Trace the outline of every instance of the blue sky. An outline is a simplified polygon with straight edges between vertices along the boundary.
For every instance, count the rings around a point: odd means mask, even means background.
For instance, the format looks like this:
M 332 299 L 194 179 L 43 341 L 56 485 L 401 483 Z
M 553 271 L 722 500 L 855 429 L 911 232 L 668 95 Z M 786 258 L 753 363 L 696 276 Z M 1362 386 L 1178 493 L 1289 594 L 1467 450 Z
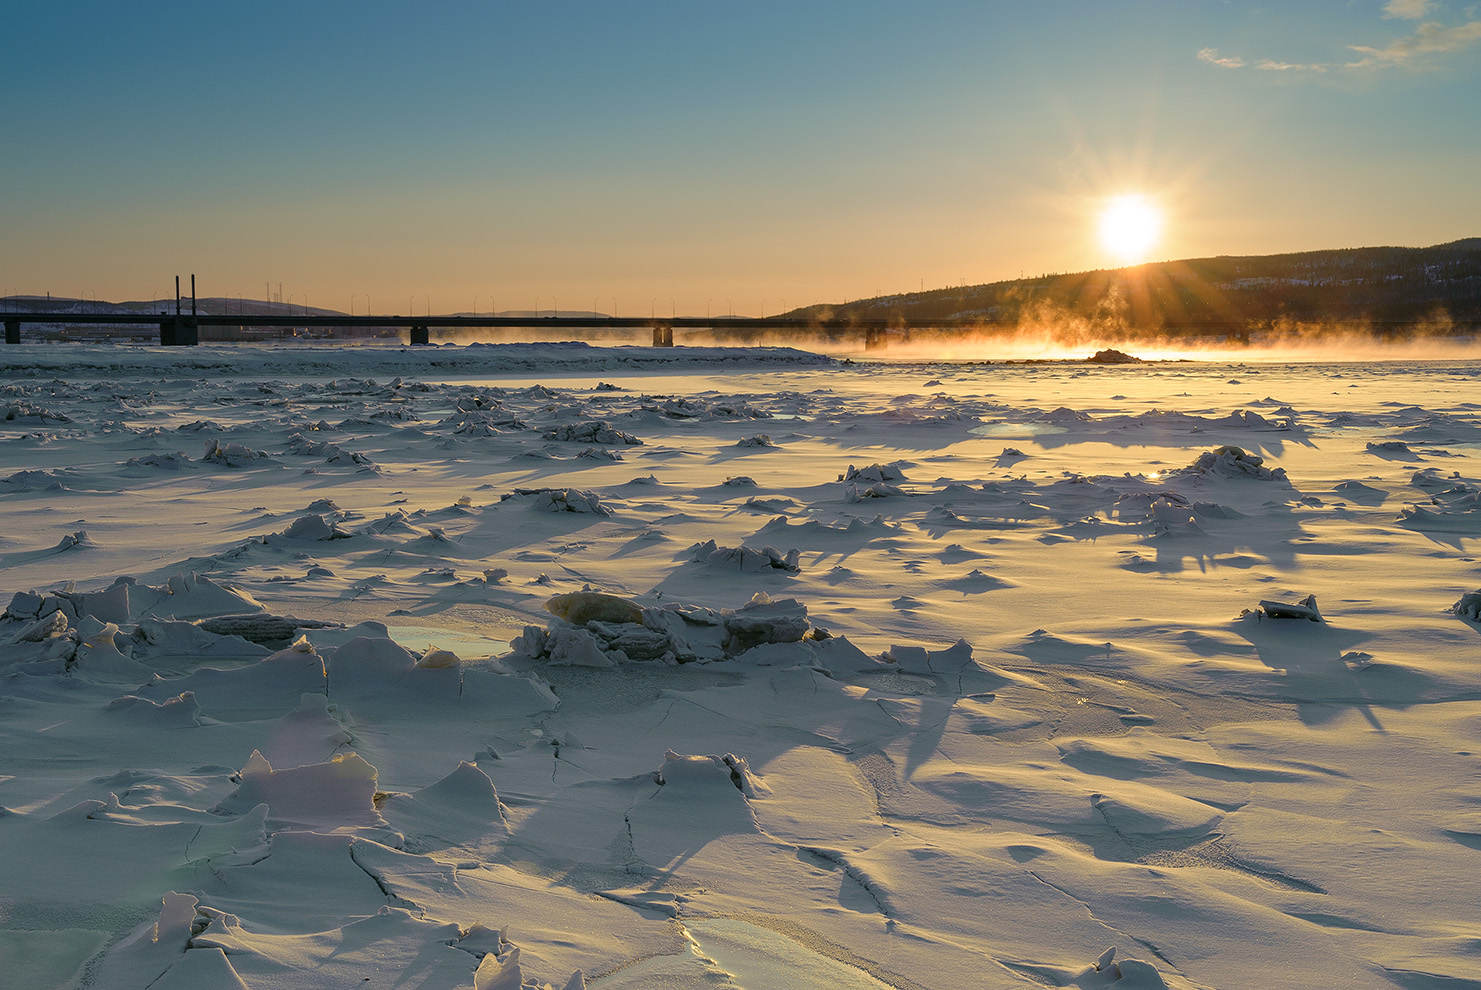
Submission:
M 84 1 L 21 5 L 8 13 L 0 87 L 7 125 L 0 290 L 134 299 L 166 293 L 174 274 L 198 273 L 202 294 L 264 295 L 266 282 L 323 307 L 391 312 L 550 308 L 750 314 L 817 302 L 1117 264 L 1096 239 L 1096 214 L 1108 196 L 1135 191 L 1159 203 L 1165 218 L 1153 259 L 1384 244 L 1423 245 L 1481 233 L 1481 11 L 1477 4 L 1411 0 L 1255 4 L 1213 0 L 925 3 L 390 3 L 122 4 Z

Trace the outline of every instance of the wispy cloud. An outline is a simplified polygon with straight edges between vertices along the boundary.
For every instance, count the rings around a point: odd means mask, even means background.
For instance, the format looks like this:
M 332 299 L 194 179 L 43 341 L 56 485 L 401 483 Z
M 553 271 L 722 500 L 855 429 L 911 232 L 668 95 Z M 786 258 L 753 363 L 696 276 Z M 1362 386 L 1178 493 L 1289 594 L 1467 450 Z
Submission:
M 1197 57 L 1202 61 L 1225 68 L 1242 68 L 1246 63 L 1242 58 L 1234 57 L 1221 57 L 1215 48 L 1205 48 L 1198 51 Z
M 1429 56 L 1458 52 L 1481 42 L 1481 19 L 1452 27 L 1432 22 L 1419 25 L 1414 36 L 1395 40 L 1383 48 L 1360 46 L 1348 46 L 1354 51 L 1364 56 L 1360 61 L 1346 64 L 1346 68 L 1412 64 Z
M 1306 64 L 1282 62 L 1269 59 L 1261 59 L 1252 64 L 1237 56 L 1221 56 L 1215 48 L 1205 48 L 1198 51 L 1197 56 L 1201 61 L 1226 69 L 1239 69 L 1251 67 L 1257 70 L 1287 72 L 1295 71 L 1322 72 L 1327 71 L 1328 66 L 1317 64 Z
M 1329 66 L 1321 64 L 1308 64 L 1279 62 L 1268 59 L 1263 59 L 1255 63 L 1255 68 L 1262 71 L 1297 72 L 1309 72 L 1322 73 L 1327 71 Z
M 1432 6 L 1432 0 L 1390 0 L 1385 6 L 1383 15 L 1385 18 L 1419 20 L 1426 16 Z
M 1360 70 L 1409 66 L 1413 68 L 1427 67 L 1440 57 L 1460 52 L 1481 43 L 1481 19 L 1474 19 L 1452 27 L 1432 20 L 1417 24 L 1412 35 L 1396 39 L 1381 47 L 1353 45 L 1346 46 L 1361 57 L 1353 61 L 1324 63 L 1294 63 L 1265 58 L 1250 60 L 1238 55 L 1221 55 L 1216 48 L 1208 47 L 1198 50 L 1197 57 L 1200 61 L 1222 68 L 1234 70 L 1250 68 L 1258 71 L 1324 73 L 1330 70 Z M 1382 17 L 1391 19 L 1418 20 L 1428 16 L 1434 5 L 1433 0 L 1388 0 Z M 1466 10 L 1468 16 L 1475 17 L 1475 7 Z

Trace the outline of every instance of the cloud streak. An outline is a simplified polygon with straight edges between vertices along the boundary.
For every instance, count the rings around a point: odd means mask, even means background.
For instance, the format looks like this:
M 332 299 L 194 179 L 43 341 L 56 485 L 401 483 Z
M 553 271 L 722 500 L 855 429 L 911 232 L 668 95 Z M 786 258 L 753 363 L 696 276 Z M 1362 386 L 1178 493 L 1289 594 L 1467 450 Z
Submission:
M 1441 57 L 1454 54 L 1481 44 L 1481 20 L 1472 20 L 1459 25 L 1451 26 L 1432 21 L 1418 24 L 1412 35 L 1396 39 L 1382 47 L 1355 45 L 1346 46 L 1360 57 L 1353 61 L 1325 63 L 1294 63 L 1265 58 L 1250 60 L 1238 55 L 1223 56 L 1213 47 L 1202 48 L 1195 53 L 1199 60 L 1219 68 L 1234 70 L 1250 68 L 1257 71 L 1323 73 L 1333 70 L 1357 70 L 1402 67 L 1425 68 Z M 1417 20 L 1426 17 L 1433 5 L 1432 0 L 1389 0 L 1384 9 L 1383 18 Z
M 1429 56 L 1455 53 L 1471 47 L 1481 41 L 1481 20 L 1451 27 L 1432 22 L 1421 24 L 1413 36 L 1396 40 L 1382 49 L 1363 46 L 1348 46 L 1354 51 L 1366 56 L 1359 61 L 1346 64 L 1346 68 L 1413 64 Z
M 1402 19 L 1419 20 L 1427 15 L 1432 5 L 1432 0 L 1391 0 L 1385 5 L 1383 17 L 1391 19 Z
M 1330 66 L 1318 64 L 1308 64 L 1281 62 L 1269 59 L 1263 59 L 1250 63 L 1240 56 L 1221 56 L 1215 48 L 1205 48 L 1198 51 L 1197 56 L 1201 61 L 1224 69 L 1240 69 L 1248 67 L 1261 71 L 1271 71 L 1288 72 L 1292 71 L 1325 72 Z
M 1196 53 L 1199 60 L 1224 68 L 1242 68 L 1246 63 L 1242 58 L 1234 57 L 1221 57 L 1215 48 L 1203 48 Z

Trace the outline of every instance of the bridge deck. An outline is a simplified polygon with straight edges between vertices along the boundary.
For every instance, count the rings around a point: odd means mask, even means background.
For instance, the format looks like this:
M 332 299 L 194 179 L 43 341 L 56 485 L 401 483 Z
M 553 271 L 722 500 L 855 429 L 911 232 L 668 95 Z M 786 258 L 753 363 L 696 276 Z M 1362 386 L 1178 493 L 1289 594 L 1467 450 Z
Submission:
M 1015 322 L 967 318 L 945 318 L 909 323 L 898 317 L 871 319 L 825 319 L 785 316 L 760 318 L 728 317 L 562 317 L 347 315 L 170 314 L 0 312 L 6 328 L 6 343 L 20 343 L 20 328 L 26 324 L 61 324 L 69 326 L 159 326 L 162 343 L 195 344 L 199 327 L 392 328 L 409 330 L 414 343 L 426 343 L 430 329 L 566 329 L 579 330 L 632 329 L 653 331 L 655 344 L 673 344 L 672 331 L 678 329 L 729 331 L 805 331 L 828 334 L 862 334 L 870 343 L 882 343 L 889 333 L 959 331 L 1008 332 L 1019 325 Z M 1261 329 L 1248 322 L 1213 320 L 1187 320 L 1161 324 L 1155 332 L 1183 336 L 1224 336 L 1246 341 Z M 1397 335 L 1416 328 L 1415 321 L 1340 321 L 1329 326 L 1380 335 Z M 1454 326 L 1457 332 L 1477 333 L 1481 323 L 1470 322 Z

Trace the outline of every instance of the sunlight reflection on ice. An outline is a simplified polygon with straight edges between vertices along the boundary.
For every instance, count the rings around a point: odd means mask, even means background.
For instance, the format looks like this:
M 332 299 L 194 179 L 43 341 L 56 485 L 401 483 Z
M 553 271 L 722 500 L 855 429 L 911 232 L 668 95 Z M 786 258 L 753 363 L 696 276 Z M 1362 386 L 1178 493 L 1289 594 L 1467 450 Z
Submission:
M 694 945 L 687 954 L 653 957 L 589 984 L 590 990 L 625 990 L 660 987 L 676 990 L 687 988 L 735 988 L 739 990 L 790 990 L 797 987 L 829 987 L 838 990 L 887 990 L 889 985 L 860 970 L 816 952 L 794 939 L 742 921 L 728 918 L 689 922 L 686 929 Z

